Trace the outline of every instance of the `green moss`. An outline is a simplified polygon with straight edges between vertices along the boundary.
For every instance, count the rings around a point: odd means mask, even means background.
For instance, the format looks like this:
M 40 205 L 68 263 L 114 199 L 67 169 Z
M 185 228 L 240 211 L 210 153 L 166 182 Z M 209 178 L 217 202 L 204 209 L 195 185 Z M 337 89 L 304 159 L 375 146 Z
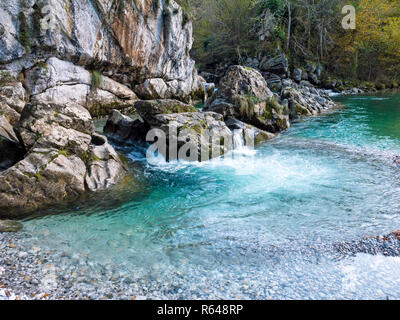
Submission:
M 31 36 L 27 19 L 24 13 L 21 11 L 18 16 L 19 24 L 19 40 L 23 47 L 28 51 L 30 50 L 31 42 L 30 37 L 31 39 Z
M 37 37 L 36 38 L 40 37 L 41 33 L 41 19 L 43 19 L 42 8 L 43 10 L 44 4 L 42 3 L 36 3 L 33 7 L 34 10 L 32 16 L 32 23 L 33 27 L 32 32 L 33 37 Z
M 200 125 L 194 125 L 190 128 L 199 134 L 202 134 L 203 130 L 203 127 Z
M 305 108 L 300 106 L 301 105 L 296 105 L 295 110 L 297 115 L 307 115 L 308 113 L 306 109 Z
M 101 158 L 95 155 L 94 155 L 90 158 L 90 162 L 96 162 L 103 161 Z
M 69 154 L 67 150 L 59 150 L 58 155 L 58 156 L 63 155 L 61 156 L 68 157 L 69 155 Z
M 100 87 L 101 87 L 103 80 L 102 74 L 99 72 L 94 70 L 90 72 L 92 76 L 91 85 L 92 89 L 96 89 Z
M 0 71 L 0 86 L 3 86 L 8 84 L 16 80 L 8 71 Z

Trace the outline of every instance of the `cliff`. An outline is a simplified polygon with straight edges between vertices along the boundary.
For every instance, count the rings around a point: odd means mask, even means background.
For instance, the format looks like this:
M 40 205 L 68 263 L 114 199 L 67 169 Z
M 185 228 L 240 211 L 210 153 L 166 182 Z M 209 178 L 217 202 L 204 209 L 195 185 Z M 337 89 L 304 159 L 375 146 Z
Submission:
M 190 101 L 191 95 L 202 86 L 189 53 L 193 44 L 192 25 L 179 5 L 173 1 L 163 0 L 3 0 L 0 5 L 0 66 L 1 74 L 18 79 L 27 91 L 27 101 L 33 100 L 47 102 L 49 95 L 54 103 L 56 99 L 77 99 L 79 104 L 84 104 L 92 114 L 106 113 L 107 107 L 126 107 L 139 98 L 175 98 L 185 101 Z

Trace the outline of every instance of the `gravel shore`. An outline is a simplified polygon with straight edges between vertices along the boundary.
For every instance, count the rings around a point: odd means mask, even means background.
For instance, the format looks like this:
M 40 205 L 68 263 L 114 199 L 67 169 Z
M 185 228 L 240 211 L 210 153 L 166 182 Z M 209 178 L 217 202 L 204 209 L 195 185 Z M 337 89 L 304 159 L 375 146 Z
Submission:
M 89 261 L 81 260 L 74 256 L 69 256 L 49 251 L 43 251 L 38 247 L 29 247 L 27 239 L 31 236 L 24 231 L 17 233 L 0 233 L 0 300 L 50 300 L 59 299 L 63 300 L 108 299 L 118 299 L 133 300 L 147 299 L 140 292 L 138 287 L 128 281 L 124 274 L 119 275 L 115 270 L 102 270 L 102 274 L 90 273 L 97 267 Z M 61 267 L 54 264 L 55 260 L 60 261 L 60 259 L 68 259 L 70 263 L 66 264 Z M 75 268 L 70 267 L 75 264 Z
M 52 300 L 56 299 L 65 300 L 114 300 L 175 299 L 221 299 L 225 298 L 242 299 L 254 299 L 265 298 L 262 284 L 252 280 L 249 272 L 243 279 L 243 273 L 239 276 L 241 269 L 235 274 L 231 274 L 224 280 L 219 274 L 204 287 L 195 280 L 196 276 L 201 279 L 207 278 L 207 274 L 198 274 L 188 266 L 184 274 L 169 272 L 159 277 L 170 281 L 160 281 L 155 270 L 150 270 L 145 274 L 137 274 L 133 275 L 133 271 L 119 265 L 107 264 L 101 264 L 76 253 L 59 252 L 49 251 L 32 245 L 35 237 L 23 230 L 17 233 L 0 233 L 0 300 Z M 347 243 L 334 244 L 324 248 L 318 248 L 318 256 L 323 256 L 324 252 L 335 255 L 340 259 L 360 253 L 365 253 L 373 255 L 394 256 L 400 256 L 400 232 L 385 237 L 367 238 Z M 260 255 L 272 255 L 265 247 Z M 225 289 L 225 285 L 231 286 L 230 291 Z M 232 289 L 238 287 L 234 290 L 236 295 L 232 295 Z M 270 291 L 271 298 L 276 293 Z

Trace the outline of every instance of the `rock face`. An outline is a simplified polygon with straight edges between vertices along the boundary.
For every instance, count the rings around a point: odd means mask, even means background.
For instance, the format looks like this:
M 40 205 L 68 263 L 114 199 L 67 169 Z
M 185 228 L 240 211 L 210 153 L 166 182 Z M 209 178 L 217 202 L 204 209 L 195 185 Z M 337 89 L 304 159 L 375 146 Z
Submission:
M 276 133 L 289 128 L 289 111 L 279 104 L 270 90 L 267 83 L 260 73 L 253 69 L 240 66 L 233 66 L 228 71 L 224 78 L 220 80 L 219 88 L 207 102 L 206 106 L 206 110 L 216 112 L 221 114 L 225 117 L 232 117 L 242 121 L 253 125 L 258 128 L 272 133 Z
M 113 108 L 117 107 L 121 109 L 132 107 L 137 98 L 135 94 L 127 87 L 107 77 L 94 72 L 90 72 L 79 66 L 75 66 L 73 63 L 65 61 L 52 57 L 45 62 L 38 65 L 29 70 L 25 74 L 25 83 L 27 88 L 31 95 L 31 102 L 42 104 L 50 103 L 65 104 L 72 102 L 87 108 L 92 115 L 108 114 Z
M 150 130 L 150 126 L 146 123 L 138 119 L 134 120 L 128 116 L 122 114 L 117 110 L 113 110 L 107 121 L 107 122 L 104 128 L 104 133 L 108 135 L 112 138 L 118 142 L 124 142 L 129 141 L 140 142 L 145 141 L 147 132 Z
M 287 101 L 290 112 L 290 118 L 295 119 L 302 116 L 306 116 L 315 115 L 323 111 L 331 108 L 335 106 L 335 104 L 324 90 L 314 88 L 313 86 L 308 85 L 304 85 L 304 81 L 299 85 L 295 83 L 290 80 L 285 80 L 283 83 L 283 88 L 281 94 L 281 98 Z
M 232 133 L 223 121 L 223 117 L 219 114 L 212 112 L 185 112 L 187 113 L 165 114 L 160 114 L 155 116 L 155 121 L 158 121 L 157 128 L 163 131 L 166 137 L 167 147 L 164 151 L 160 150 L 168 161 L 172 161 L 177 159 L 191 161 L 206 161 L 220 156 L 232 150 Z M 176 152 L 171 152 L 170 145 L 176 143 Z
M 23 71 L 40 68 L 35 72 L 46 78 L 46 70 L 51 73 L 52 78 L 44 81 L 34 90 L 36 95 L 45 89 L 68 85 L 71 80 L 74 85 L 82 84 L 86 86 L 74 88 L 83 96 L 89 81 L 87 74 L 78 69 L 68 73 L 63 78 L 63 65 L 47 59 L 54 57 L 83 67 L 87 70 L 95 70 L 108 77 L 135 90 L 144 97 L 159 98 L 178 98 L 182 100 L 190 100 L 191 93 L 204 89 L 195 69 L 195 64 L 189 54 L 193 44 L 192 25 L 179 5 L 174 0 L 143 0 L 139 1 L 107 0 L 3 0 L 0 5 L 0 28 L 3 34 L 0 40 L 0 62 L 6 70 L 16 77 Z M 62 94 L 68 91 L 64 86 L 54 95 Z M 50 64 L 49 71 L 42 67 L 44 63 Z M 104 87 L 100 90 L 115 94 Z M 132 97 L 132 93 L 127 94 Z
M 159 121 L 155 116 L 162 114 L 168 114 L 190 112 L 197 112 L 197 109 L 191 105 L 186 104 L 176 100 L 149 100 L 145 101 L 139 101 L 135 103 L 135 107 L 137 111 L 145 122 L 147 122 L 150 126 L 154 127 L 159 125 Z
M 152 138 L 151 131 L 156 136 L 165 139 L 158 149 L 167 161 L 181 160 L 194 161 L 206 161 L 223 155 L 232 149 L 232 132 L 224 122 L 222 115 L 212 112 L 193 112 L 171 113 L 160 112 L 151 116 L 151 126 L 146 122 L 147 128 L 138 120 L 135 121 L 129 117 L 123 115 L 115 109 L 109 118 L 105 127 L 105 132 L 115 137 L 116 136 L 121 140 L 145 141 L 147 133 Z M 158 129 L 153 131 L 150 129 Z
M 0 214 L 34 208 L 50 203 L 73 198 L 87 191 L 94 191 L 107 188 L 116 183 L 123 171 L 119 157 L 105 137 L 95 134 L 91 116 L 107 115 L 114 109 L 134 111 L 135 103 L 140 99 L 177 99 L 173 106 L 185 106 L 185 111 L 196 111 L 180 101 L 204 100 L 207 94 L 205 80 L 197 75 L 194 62 L 189 55 L 193 43 L 192 24 L 180 6 L 174 0 L 2 0 L 0 4 L 0 118 Z M 118 129 L 125 127 L 123 136 L 134 140 L 141 138 L 149 128 L 148 123 L 137 122 L 133 124 L 125 119 L 117 119 L 118 126 L 108 128 L 111 133 L 122 134 Z M 158 110 L 141 111 L 148 119 L 161 112 L 182 112 L 169 107 L 166 101 Z
M 108 143 L 105 137 L 95 134 L 93 122 L 87 109 L 79 105 L 71 103 L 63 106 L 57 105 L 31 104 L 26 106 L 16 127 L 26 153 L 25 158 L 10 168 L 0 174 L 0 216 L 12 217 L 30 209 L 39 208 L 49 203 L 72 199 L 87 191 L 94 191 L 104 189 L 116 183 L 123 173 L 123 167 L 118 155 Z
M 21 160 L 24 154 L 24 151 L 15 133 L 13 128 L 4 115 L 0 117 L 0 151 L 1 149 L 0 156 L 0 171 L 4 170 L 10 167 L 20 160 Z

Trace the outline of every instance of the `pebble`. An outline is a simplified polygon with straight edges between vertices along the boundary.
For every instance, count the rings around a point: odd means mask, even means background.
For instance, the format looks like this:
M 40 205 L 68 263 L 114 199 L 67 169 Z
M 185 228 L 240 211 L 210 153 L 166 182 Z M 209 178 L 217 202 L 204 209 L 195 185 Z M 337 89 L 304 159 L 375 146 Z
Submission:
M 138 268 L 133 270 L 131 266 L 123 263 L 99 261 L 87 254 L 82 261 L 80 255 L 73 252 L 71 248 L 51 252 L 43 246 L 39 247 L 35 239 L 23 231 L 18 233 L 0 233 L 0 300 L 28 300 L 35 299 L 39 300 L 58 299 L 70 300 L 89 299 L 125 299 L 129 300 L 168 299 L 224 299 L 228 298 L 241 299 L 274 299 L 282 296 L 282 289 L 287 285 L 286 297 L 302 299 L 304 292 L 290 289 L 291 276 L 283 274 L 279 276 L 279 280 L 268 279 L 269 288 L 253 273 L 254 269 L 243 269 L 243 264 L 233 264 L 229 266 L 229 273 L 225 273 L 220 270 L 195 268 L 189 261 L 177 269 L 165 269 L 164 265 L 158 264 L 154 266 L 158 273 L 152 280 L 148 270 Z M 399 254 L 400 242 L 396 235 L 387 238 L 367 239 L 350 243 L 337 245 L 333 252 L 352 255 L 358 252 L 386 252 L 390 255 Z M 316 294 L 315 298 L 324 296 L 333 297 L 329 292 Z M 313 283 L 307 286 L 318 292 L 318 287 Z M 299 273 L 301 269 L 293 268 L 293 274 Z M 313 252 L 318 251 L 318 247 L 313 247 Z

